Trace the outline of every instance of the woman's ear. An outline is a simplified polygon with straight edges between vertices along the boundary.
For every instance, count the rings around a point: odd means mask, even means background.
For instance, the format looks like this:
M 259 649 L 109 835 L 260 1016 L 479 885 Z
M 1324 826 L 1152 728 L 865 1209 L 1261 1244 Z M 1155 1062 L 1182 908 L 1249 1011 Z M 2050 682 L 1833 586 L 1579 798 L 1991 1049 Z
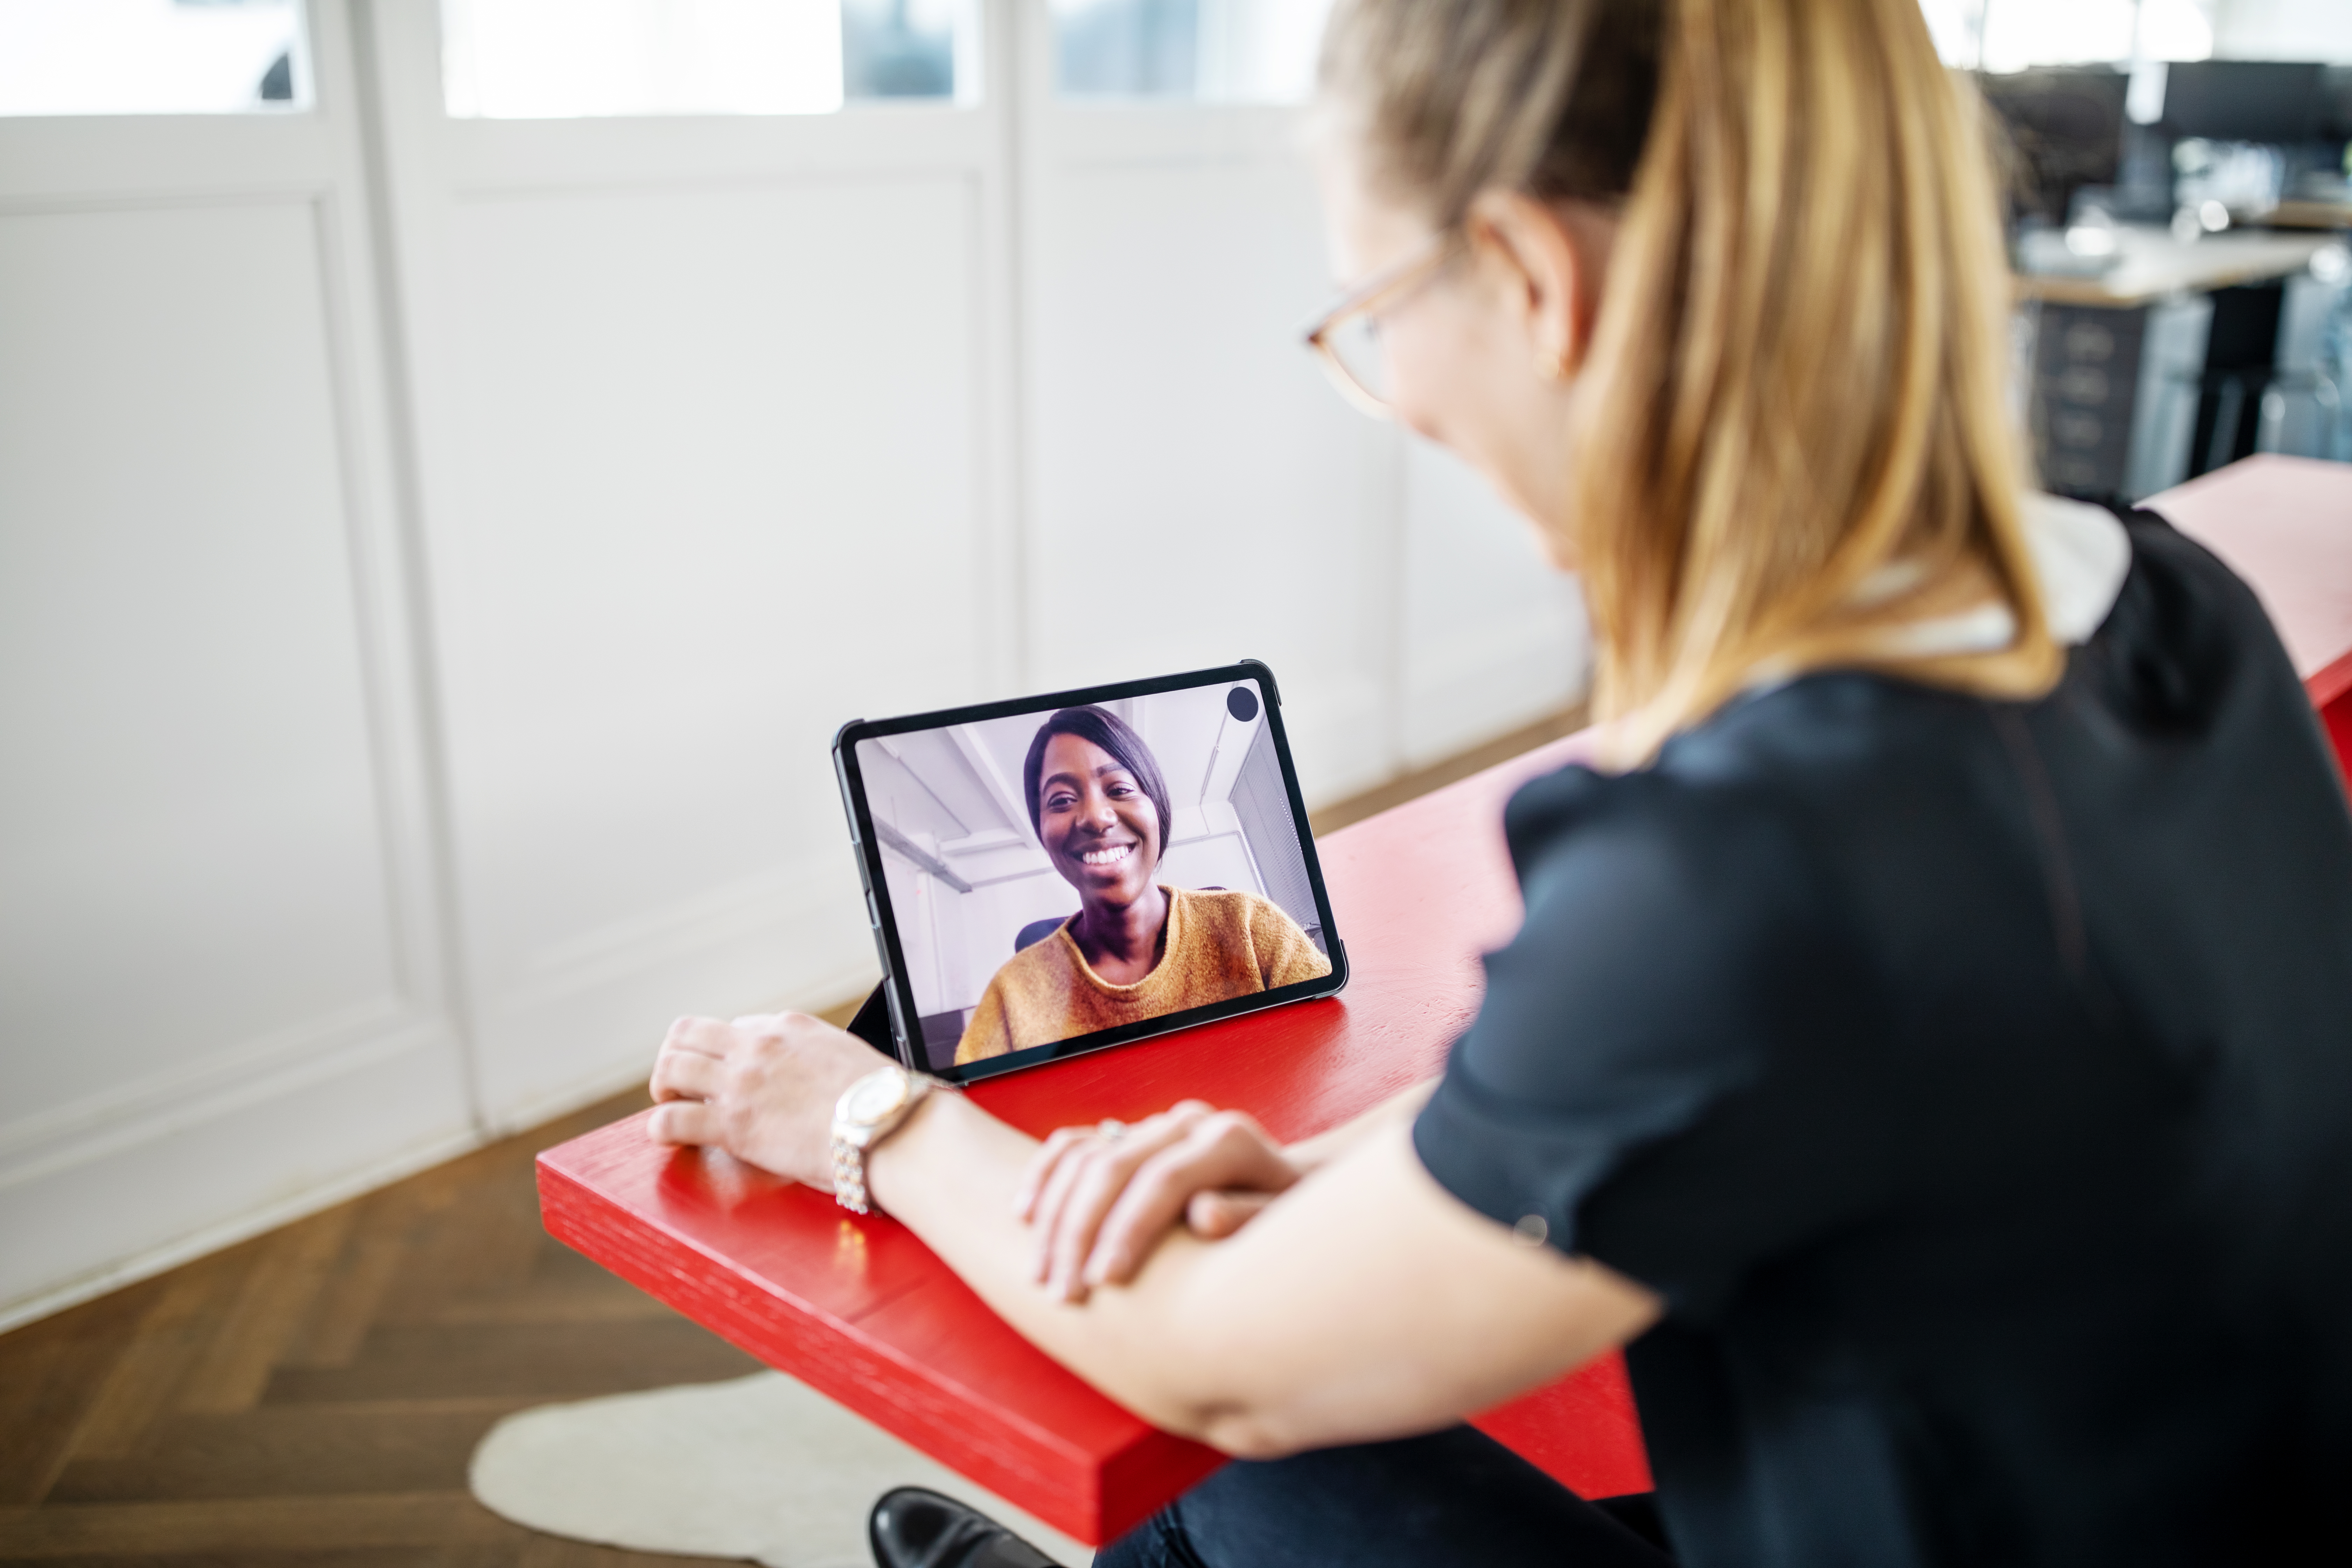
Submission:
M 1474 197 L 1463 226 L 1470 245 L 1499 296 L 1498 302 L 1525 335 L 1531 367 L 1543 379 L 1565 381 L 1581 365 L 1597 302 L 1601 237 L 1559 206 L 1517 192 L 1493 188 Z

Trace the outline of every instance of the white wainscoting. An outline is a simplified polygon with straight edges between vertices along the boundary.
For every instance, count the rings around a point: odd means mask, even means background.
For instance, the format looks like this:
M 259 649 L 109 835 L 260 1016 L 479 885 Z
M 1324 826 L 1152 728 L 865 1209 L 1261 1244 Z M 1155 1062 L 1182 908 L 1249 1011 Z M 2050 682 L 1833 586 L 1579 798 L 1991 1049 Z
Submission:
M 323 7 L 313 26 L 320 77 L 342 108 L 271 121 L 0 121 L 0 1322 L 460 1148 L 478 1127 L 444 976 L 430 814 L 396 520 L 349 53 L 339 13 Z
M 1532 526 L 1503 504 L 1482 478 L 1442 448 L 1414 439 L 1405 454 L 1404 536 L 1402 543 L 1400 761 L 1417 767 L 1463 751 L 1580 700 L 1590 683 L 1590 640 L 1583 603 L 1574 581 L 1551 568 L 1538 545 Z
M 0 1326 L 50 1309 L 631 1082 L 674 1015 L 840 1001 L 874 972 L 827 751 L 843 721 L 1256 656 L 1276 670 L 1309 799 L 1336 799 L 1571 700 L 1584 671 L 1577 599 L 1475 477 L 1339 401 L 1296 339 L 1331 286 L 1295 113 L 1267 109 L 1054 104 L 1045 94 L 1044 0 L 990 0 L 982 106 L 864 106 L 830 117 L 452 122 L 441 114 L 434 0 L 310 0 L 318 111 L 254 119 L 0 121 Z
M 412 369 L 461 938 L 483 1114 L 493 1126 L 520 1126 L 644 1072 L 670 1017 L 839 1000 L 875 968 L 828 755 L 831 734 L 846 719 L 977 700 L 1007 689 L 991 586 L 1007 570 L 988 456 L 999 372 L 992 113 L 924 105 L 819 119 L 455 123 L 441 117 L 427 9 L 379 10 L 407 362 Z
M 508 1122 L 558 1100 L 584 1077 L 643 1062 L 667 1019 L 683 1006 L 738 1007 L 837 991 L 852 979 L 835 945 L 795 942 L 799 922 L 864 934 L 828 758 L 830 733 L 856 712 L 976 700 L 977 447 L 974 201 L 969 179 L 940 174 L 902 180 L 467 199 L 453 225 L 463 307 L 451 323 L 457 378 L 454 503 L 428 523 L 469 974 L 487 1005 L 477 1042 L 486 1108 Z M 716 991 L 638 999 L 622 984 L 595 1029 L 572 1006 L 561 1029 L 537 1018 L 531 973 L 583 968 L 559 955 L 630 946 L 605 933 L 704 925 L 703 903 L 750 886 L 773 917 L 757 929 L 773 949 Z
M 1328 800 L 1377 782 L 1395 770 L 1396 542 L 1403 507 L 1399 433 L 1359 415 L 1337 396 L 1298 340 L 1301 327 L 1332 291 L 1318 215 L 1294 113 L 1260 108 L 1216 110 L 1207 135 L 1197 107 L 1042 105 L 1029 165 L 1028 298 L 1034 345 L 1033 497 L 1028 580 L 1033 675 L 1045 687 L 1260 658 L 1276 672 L 1307 794 Z

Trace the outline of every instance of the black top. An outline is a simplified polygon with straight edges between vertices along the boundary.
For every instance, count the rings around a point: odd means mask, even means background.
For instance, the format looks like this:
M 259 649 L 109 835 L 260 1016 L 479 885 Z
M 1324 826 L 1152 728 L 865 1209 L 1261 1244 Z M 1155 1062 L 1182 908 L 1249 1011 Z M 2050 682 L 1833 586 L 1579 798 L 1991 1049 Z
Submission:
M 1664 1295 L 1667 1315 L 1627 1352 L 1663 1509 L 1687 1564 L 2200 1564 L 2240 1561 L 2248 1531 L 2294 1529 L 2320 1492 L 2352 1481 L 2352 819 L 2305 695 L 2252 594 L 2210 556 L 2148 514 L 2137 515 L 2132 567 L 2115 609 L 2048 700 L 2005 705 L 1862 673 L 1821 674 L 1740 700 L 1667 746 L 1651 770 L 1612 778 L 1573 767 L 1523 787 L 1505 820 L 1528 910 L 1522 932 L 1487 961 L 1489 993 L 1414 1132 L 1426 1168 L 1469 1205 L 1608 1265 Z M 2330 1551 L 2352 1552 L 2352 1525 L 2336 1517 Z

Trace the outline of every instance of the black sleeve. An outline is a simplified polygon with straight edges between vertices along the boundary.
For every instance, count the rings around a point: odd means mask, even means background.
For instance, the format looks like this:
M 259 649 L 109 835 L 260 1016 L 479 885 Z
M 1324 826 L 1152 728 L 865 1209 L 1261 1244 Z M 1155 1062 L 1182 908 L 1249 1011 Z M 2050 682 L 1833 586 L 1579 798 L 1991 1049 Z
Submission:
M 1858 942 L 1823 889 L 1794 814 L 1747 789 L 1715 789 L 1648 773 L 1608 779 L 1577 768 L 1533 783 L 1514 798 L 1506 823 L 1528 908 L 1519 935 L 1487 959 L 1487 996 L 1413 1131 L 1418 1155 L 1439 1183 L 1475 1209 L 1568 1253 L 1589 1255 L 1662 1292 L 1678 1315 L 1703 1320 L 1769 1255 L 1890 1201 L 1900 1134 L 1885 1062 L 1890 1016 Z

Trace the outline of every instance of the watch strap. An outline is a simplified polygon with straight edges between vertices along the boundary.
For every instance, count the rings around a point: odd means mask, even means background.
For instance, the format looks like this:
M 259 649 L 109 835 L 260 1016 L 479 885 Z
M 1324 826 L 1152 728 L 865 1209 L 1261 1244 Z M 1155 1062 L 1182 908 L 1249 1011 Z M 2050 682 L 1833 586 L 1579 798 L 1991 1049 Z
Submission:
M 843 1110 L 856 1087 L 845 1093 L 832 1124 L 831 1156 L 834 1193 L 838 1204 L 854 1213 L 866 1215 L 875 1211 L 866 1180 L 866 1162 L 869 1152 L 899 1127 L 934 1089 L 949 1087 L 942 1080 L 898 1068 L 880 1069 L 903 1073 L 907 1079 L 907 1093 L 885 1118 L 872 1122 L 855 1121 Z

